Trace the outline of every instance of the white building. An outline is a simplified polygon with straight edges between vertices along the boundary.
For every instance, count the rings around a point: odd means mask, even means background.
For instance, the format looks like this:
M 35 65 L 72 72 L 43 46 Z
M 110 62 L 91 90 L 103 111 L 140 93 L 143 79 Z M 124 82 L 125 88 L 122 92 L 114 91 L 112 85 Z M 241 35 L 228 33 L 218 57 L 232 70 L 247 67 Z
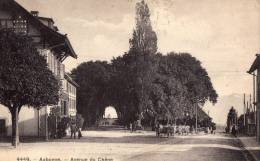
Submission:
M 61 97 L 59 103 L 56 107 L 61 109 L 61 111 L 67 108 L 63 103 L 67 101 L 68 102 L 68 113 L 65 114 L 76 115 L 76 83 L 70 80 L 68 81 L 62 62 L 69 56 L 76 58 L 78 58 L 74 51 L 66 35 L 64 35 L 58 32 L 58 28 L 54 25 L 54 21 L 50 18 L 40 17 L 38 11 L 29 12 L 13 0 L 0 0 L 0 29 L 6 28 L 15 30 L 15 32 L 25 34 L 33 38 L 34 42 L 37 46 L 38 50 L 41 54 L 45 55 L 48 66 L 55 76 L 63 82 L 68 82 L 67 85 L 68 90 L 66 95 L 66 89 L 63 91 L 61 91 Z M 19 115 L 19 132 L 20 136 L 47 136 L 47 116 L 54 107 L 47 106 L 42 108 L 41 110 L 37 110 L 33 108 L 27 108 L 23 107 Z M 9 111 L 7 108 L 0 104 L 0 135 L 11 135 L 11 116 Z

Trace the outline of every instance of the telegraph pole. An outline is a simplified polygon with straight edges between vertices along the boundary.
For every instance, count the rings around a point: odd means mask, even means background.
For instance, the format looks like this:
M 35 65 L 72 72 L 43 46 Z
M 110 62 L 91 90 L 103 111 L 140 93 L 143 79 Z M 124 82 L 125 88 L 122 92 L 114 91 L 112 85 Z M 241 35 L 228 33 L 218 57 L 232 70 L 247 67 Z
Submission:
M 245 113 L 246 109 L 245 96 L 245 92 L 244 95 L 244 106 L 243 113 L 244 111 L 243 117 L 244 115 L 243 124 L 245 128 Z
M 259 123 L 260 125 L 259 110 L 259 99 L 260 101 L 259 95 L 260 91 L 259 90 L 260 78 L 259 80 L 260 76 L 260 68 L 257 69 L 256 82 L 256 117 L 257 115 L 256 119 L 257 117 L 256 121 L 257 119 L 256 124 L 256 133 L 257 141 L 260 142 L 260 128 Z M 259 56 L 257 53 L 257 57 Z
M 255 120 L 255 126 L 256 124 L 257 117 L 256 112 L 256 101 L 255 88 L 255 74 L 253 74 L 253 106 L 255 117 L 254 122 Z
M 196 111 L 195 109 L 196 117 L 196 121 L 195 130 L 197 134 L 198 122 L 198 105 L 196 105 Z

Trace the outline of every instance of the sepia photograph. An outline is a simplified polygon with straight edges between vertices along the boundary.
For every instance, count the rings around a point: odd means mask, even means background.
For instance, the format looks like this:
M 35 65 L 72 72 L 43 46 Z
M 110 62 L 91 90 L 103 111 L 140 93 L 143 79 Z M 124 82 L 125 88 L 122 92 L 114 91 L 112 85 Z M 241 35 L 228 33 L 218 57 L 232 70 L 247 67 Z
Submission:
M 0 161 L 260 161 L 260 0 L 94 0 L 0 0 Z

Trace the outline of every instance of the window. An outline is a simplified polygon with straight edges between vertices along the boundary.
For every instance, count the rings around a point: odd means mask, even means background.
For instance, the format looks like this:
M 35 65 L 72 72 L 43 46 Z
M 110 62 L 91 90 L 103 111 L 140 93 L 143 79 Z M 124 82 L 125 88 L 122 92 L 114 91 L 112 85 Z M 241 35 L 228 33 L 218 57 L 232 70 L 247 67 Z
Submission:
M 20 16 L 14 20 L 13 23 L 14 31 L 17 33 L 26 34 L 27 32 L 27 21 Z M 10 27 L 8 26 L 12 24 L 7 24 L 7 27 Z
M 10 19 L 0 19 L 0 29 L 10 28 L 13 29 L 14 25 L 13 26 L 13 21 Z
M 45 59 L 47 64 L 48 64 L 48 60 L 47 57 L 48 59 L 48 54 L 46 50 L 42 49 L 38 49 L 39 54 L 43 56 Z
M 76 89 L 77 88 L 73 87 L 73 94 L 76 95 Z
M 61 73 L 60 68 L 60 64 L 61 66 L 60 62 L 56 56 L 57 65 L 56 69 L 57 71 L 57 75 L 60 76 L 61 76 L 60 71 Z
M 54 74 L 57 75 L 57 60 L 55 54 L 53 58 L 54 62 L 54 67 L 53 65 Z
M 50 71 L 51 70 L 52 56 L 51 57 L 52 53 L 50 52 L 48 52 L 48 62 L 47 60 Z
M 1 20 L 0 23 L 0 29 L 6 28 L 6 20 Z
M 65 69 L 65 65 L 60 63 L 60 74 L 62 80 L 64 77 Z

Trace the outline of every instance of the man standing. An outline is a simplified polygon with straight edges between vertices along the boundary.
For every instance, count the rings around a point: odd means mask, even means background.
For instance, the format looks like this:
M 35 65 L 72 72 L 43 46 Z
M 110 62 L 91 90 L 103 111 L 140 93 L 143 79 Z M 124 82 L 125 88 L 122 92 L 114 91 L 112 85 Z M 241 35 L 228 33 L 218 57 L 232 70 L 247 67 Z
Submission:
M 77 127 L 76 126 L 76 122 L 73 120 L 71 120 L 70 128 L 71 130 L 71 139 L 73 136 L 75 140 L 76 137 L 76 131 Z
M 78 133 L 78 138 L 79 140 L 82 136 L 82 135 L 81 131 L 83 126 L 84 120 L 81 115 L 77 115 L 76 118 L 76 126 Z

